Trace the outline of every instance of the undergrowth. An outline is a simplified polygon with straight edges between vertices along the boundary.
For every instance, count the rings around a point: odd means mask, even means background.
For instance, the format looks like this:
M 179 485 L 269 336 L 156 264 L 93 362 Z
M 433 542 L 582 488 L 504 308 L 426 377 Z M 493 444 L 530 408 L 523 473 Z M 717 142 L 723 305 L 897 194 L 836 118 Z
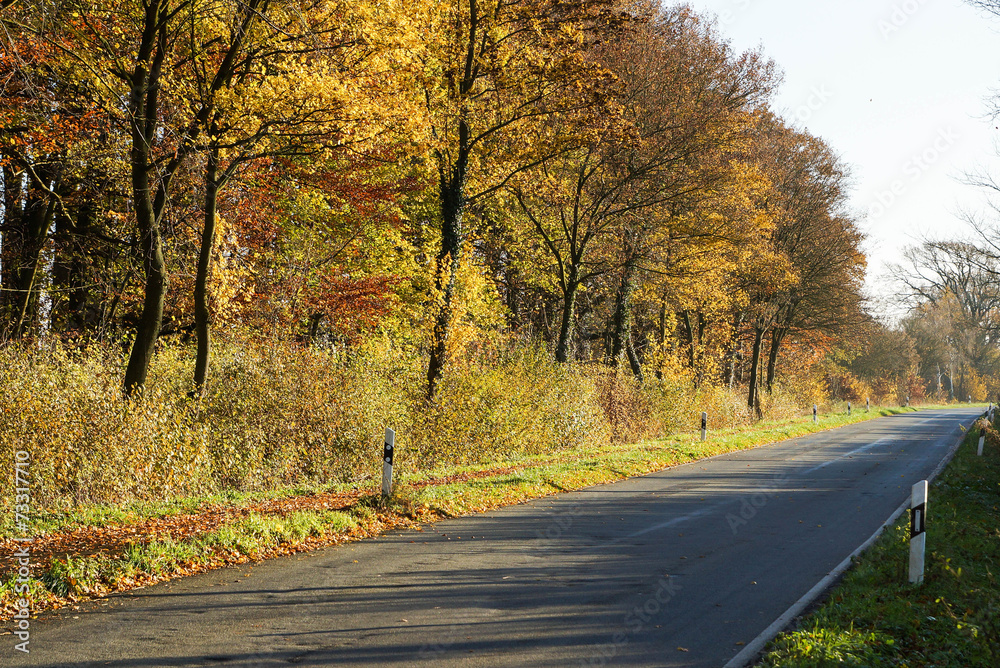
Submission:
M 35 516 L 93 505 L 120 507 L 129 503 L 335 484 L 357 485 L 379 476 L 384 427 L 397 431 L 396 469 L 401 474 L 450 465 L 476 465 L 615 442 L 634 442 L 695 428 L 701 410 L 710 412 L 713 429 L 746 427 L 754 420 L 734 392 L 710 387 L 695 389 L 684 379 L 652 378 L 641 384 L 626 373 L 595 366 L 555 364 L 543 346 L 522 345 L 447 369 L 434 403 L 425 402 L 422 358 L 377 341 L 347 353 L 259 340 L 221 340 L 214 354 L 208 391 L 201 399 L 189 399 L 192 353 L 190 346 L 164 346 L 154 359 L 143 397 L 125 402 L 119 389 L 125 360 L 119 350 L 93 347 L 87 349 L 6 347 L 0 353 L 0 467 L 12 477 L 16 452 L 30 456 L 31 513 Z M 766 408 L 769 417 L 789 416 L 801 410 L 779 390 Z M 0 537 L 11 535 L 14 486 L 0 487 L 0 505 L 5 512 Z

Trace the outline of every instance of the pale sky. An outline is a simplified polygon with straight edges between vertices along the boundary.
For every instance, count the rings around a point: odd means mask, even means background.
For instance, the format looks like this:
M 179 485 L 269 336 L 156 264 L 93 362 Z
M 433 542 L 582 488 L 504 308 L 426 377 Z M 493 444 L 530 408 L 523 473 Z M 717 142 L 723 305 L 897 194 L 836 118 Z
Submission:
M 990 92 L 1000 88 L 1000 20 L 956 0 L 690 0 L 686 3 L 703 15 L 717 15 L 720 32 L 738 52 L 759 46 L 786 74 L 774 106 L 782 115 L 826 140 L 852 169 L 854 185 L 851 205 L 859 215 L 860 227 L 868 234 L 869 289 L 885 292 L 880 278 L 887 263 L 900 261 L 900 250 L 925 236 L 964 235 L 966 228 L 957 215 L 963 209 L 982 209 L 982 193 L 957 181 L 964 173 L 985 168 L 1000 176 L 997 122 L 987 117 Z

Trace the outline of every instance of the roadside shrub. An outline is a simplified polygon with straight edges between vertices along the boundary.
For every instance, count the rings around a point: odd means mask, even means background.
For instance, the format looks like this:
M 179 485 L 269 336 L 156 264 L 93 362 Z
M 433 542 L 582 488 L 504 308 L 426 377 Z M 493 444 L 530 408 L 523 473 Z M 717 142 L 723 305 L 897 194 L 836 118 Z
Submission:
M 191 422 L 181 400 L 153 384 L 141 401 L 124 402 L 118 388 L 123 372 L 123 359 L 106 351 L 74 352 L 55 347 L 40 351 L 9 348 L 0 351 L 0 433 L 4 434 L 0 449 L 4 470 L 11 471 L 15 451 L 26 451 L 30 457 L 29 473 L 33 502 L 48 507 L 92 501 L 194 493 L 203 489 L 210 466 L 204 432 Z
M 596 379 L 598 403 L 609 425 L 612 439 L 618 442 L 632 442 L 661 434 L 663 429 L 658 419 L 655 408 L 662 405 L 655 402 L 657 383 L 644 387 L 629 371 L 621 369 L 604 369 L 596 368 L 591 372 Z
M 264 342 L 227 347 L 215 360 L 213 384 L 204 399 L 195 406 L 198 423 L 208 428 L 214 480 L 224 488 L 251 489 L 281 484 L 332 480 L 349 481 L 364 477 L 381 455 L 383 429 L 387 426 L 405 426 L 415 380 L 410 370 L 390 374 L 369 352 L 347 353 Z
M 169 498 L 230 490 L 255 490 L 294 485 L 372 480 L 379 475 L 384 427 L 393 427 L 400 435 L 398 464 L 411 471 L 442 464 L 475 464 L 599 443 L 609 438 L 609 427 L 596 399 L 598 386 L 581 368 L 553 363 L 542 346 L 521 346 L 448 371 L 433 405 L 425 402 L 422 358 L 378 340 L 349 352 L 308 348 L 264 340 L 220 339 L 215 347 L 208 387 L 202 399 L 189 398 L 193 353 L 185 346 L 164 346 L 155 357 L 142 398 L 126 402 L 119 392 L 125 359 L 109 349 L 67 350 L 56 345 L 45 349 L 6 348 L 0 351 L 0 461 L 11 474 L 16 450 L 29 452 L 34 510 L 57 510 L 80 504 Z M 12 504 L 12 487 L 0 491 L 4 506 Z
M 596 403 L 597 386 L 580 369 L 552 362 L 543 347 L 530 346 L 499 353 L 491 359 L 475 364 L 452 368 L 443 378 L 435 401 L 431 405 L 415 407 L 409 440 L 399 454 L 409 469 L 440 464 L 465 464 L 494 461 L 521 454 L 536 454 L 596 444 L 608 438 L 608 425 Z
M 379 477 L 384 428 L 398 431 L 396 462 L 402 472 L 415 472 L 442 465 L 480 465 L 613 442 L 629 442 L 697 429 L 701 411 L 708 411 L 713 429 L 751 425 L 756 416 L 745 405 L 744 390 L 704 384 L 698 388 L 682 369 L 637 381 L 627 368 L 555 363 L 543 345 L 526 343 L 481 345 L 479 353 L 447 368 L 434 402 L 425 401 L 425 361 L 417 347 L 402 347 L 384 337 L 347 350 L 321 349 L 232 333 L 217 337 L 207 389 L 200 399 L 189 395 L 194 362 L 191 345 L 162 345 L 155 358 L 142 397 L 126 402 L 119 389 L 126 362 L 119 348 L 7 347 L 0 350 L 0 468 L 12 475 L 15 451 L 29 452 L 33 512 L 57 511 L 77 505 L 159 500 L 213 493 L 374 481 Z M 800 412 L 798 387 L 762 395 L 765 418 L 784 418 Z M 0 490 L 0 504 L 9 509 L 13 501 L 13 486 Z M 6 533 L 14 526 L 11 512 L 1 525 Z

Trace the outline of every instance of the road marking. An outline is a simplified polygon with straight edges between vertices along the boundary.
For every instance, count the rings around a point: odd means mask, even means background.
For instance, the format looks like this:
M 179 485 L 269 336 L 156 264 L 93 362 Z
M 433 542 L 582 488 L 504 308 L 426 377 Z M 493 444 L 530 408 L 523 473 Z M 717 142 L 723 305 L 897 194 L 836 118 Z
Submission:
M 892 524 L 907 510 L 910 504 L 908 498 L 894 512 L 887 521 L 880 526 L 872 536 L 854 551 L 826 576 L 804 595 L 726 664 L 722 668 L 744 668 L 752 663 L 765 646 L 787 627 L 794 618 L 799 615 L 822 593 L 831 587 L 836 581 L 851 565 L 854 558 L 863 552 Z M 964 440 L 963 432 L 927 479 L 933 482 L 952 459 Z
M 665 529 L 680 523 L 708 514 L 725 505 L 733 503 L 731 499 L 726 501 L 715 504 L 711 506 L 705 507 L 682 516 L 645 528 L 619 540 L 629 540 L 658 530 Z
M 857 448 L 834 459 L 823 463 L 808 470 L 802 473 L 802 475 L 808 475 L 829 465 L 883 444 L 890 441 L 895 440 L 891 437 L 885 437 L 874 442 Z

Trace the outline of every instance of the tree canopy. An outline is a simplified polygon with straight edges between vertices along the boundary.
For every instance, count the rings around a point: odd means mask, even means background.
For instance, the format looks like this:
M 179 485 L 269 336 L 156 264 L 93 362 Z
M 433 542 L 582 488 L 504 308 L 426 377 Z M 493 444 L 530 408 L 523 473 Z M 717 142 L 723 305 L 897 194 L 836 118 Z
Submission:
M 804 358 L 819 359 L 868 321 L 862 309 L 863 238 L 846 206 L 849 174 L 830 146 L 775 114 L 769 106 L 781 73 L 761 52 L 736 53 L 711 22 L 685 6 L 603 0 L 460 0 L 450 3 L 229 0 L 131 0 L 49 3 L 24 0 L 2 3 L 0 170 L 4 193 L 0 253 L 0 330 L 5 344 L 54 337 L 81 345 L 115 343 L 130 351 L 124 393 L 141 392 L 151 359 L 164 339 L 197 343 L 191 390 L 195 396 L 210 382 L 211 332 L 247 331 L 313 345 L 354 346 L 379 332 L 426 355 L 428 399 L 449 367 L 489 343 L 529 336 L 548 343 L 555 360 L 626 364 L 639 380 L 681 373 L 696 383 L 743 383 L 751 408 Z

